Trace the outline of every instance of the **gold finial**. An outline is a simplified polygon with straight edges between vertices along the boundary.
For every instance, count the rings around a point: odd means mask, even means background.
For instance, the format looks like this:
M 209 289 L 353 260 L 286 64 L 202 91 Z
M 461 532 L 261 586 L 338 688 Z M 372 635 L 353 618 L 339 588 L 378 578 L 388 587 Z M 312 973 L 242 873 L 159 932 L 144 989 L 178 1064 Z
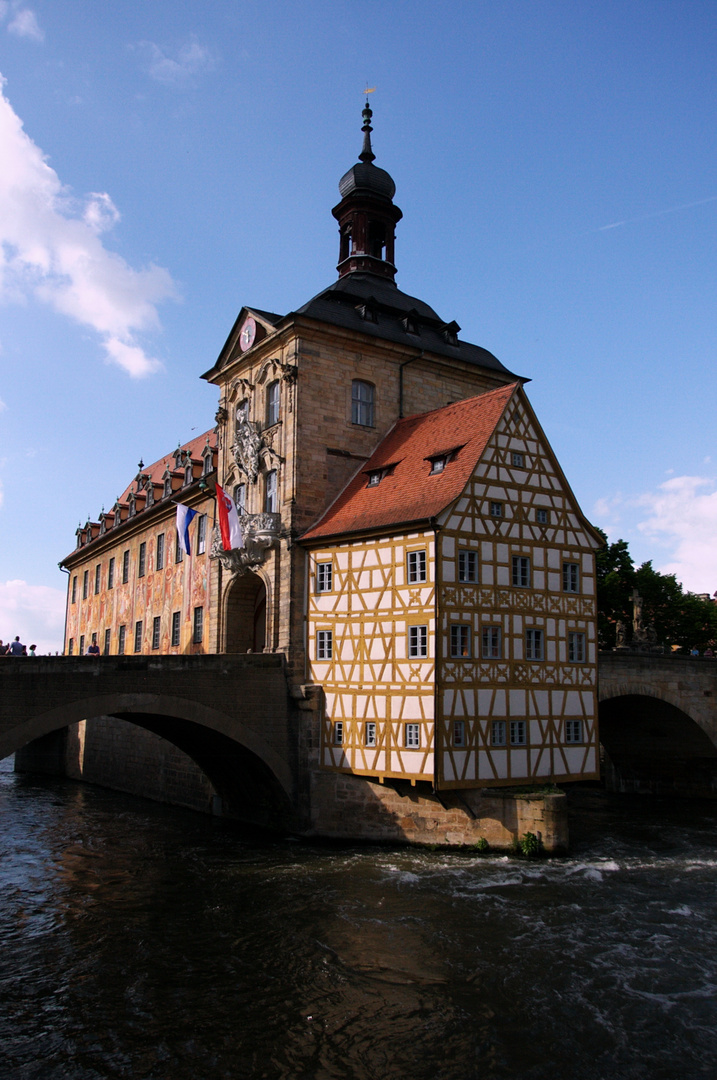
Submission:
M 367 96 L 369 94 L 375 92 L 376 88 L 377 87 L 368 87 L 368 85 L 367 85 L 363 93 Z

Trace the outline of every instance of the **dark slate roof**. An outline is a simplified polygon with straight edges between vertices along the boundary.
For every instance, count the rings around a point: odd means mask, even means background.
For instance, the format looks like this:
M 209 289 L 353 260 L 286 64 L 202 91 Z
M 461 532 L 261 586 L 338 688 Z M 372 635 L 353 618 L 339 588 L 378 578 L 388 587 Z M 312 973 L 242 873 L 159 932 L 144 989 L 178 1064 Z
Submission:
M 392 200 L 396 190 L 395 183 L 389 173 L 383 169 L 375 166 L 370 162 L 361 161 L 353 166 L 344 174 L 339 182 L 339 191 L 342 199 L 352 192 L 367 192 L 374 195 L 378 195 L 390 201 Z
M 326 323 L 420 350 L 445 356 L 498 372 L 510 378 L 521 378 L 510 372 L 493 354 L 484 348 L 456 339 L 456 345 L 449 344 L 447 325 L 428 304 L 401 291 L 390 281 L 368 273 L 355 272 L 340 278 L 305 304 L 294 313 Z M 373 309 L 376 321 L 365 317 L 361 309 L 368 306 Z M 408 317 L 418 333 L 410 332 L 402 321 Z M 451 323 L 455 331 L 460 329 Z

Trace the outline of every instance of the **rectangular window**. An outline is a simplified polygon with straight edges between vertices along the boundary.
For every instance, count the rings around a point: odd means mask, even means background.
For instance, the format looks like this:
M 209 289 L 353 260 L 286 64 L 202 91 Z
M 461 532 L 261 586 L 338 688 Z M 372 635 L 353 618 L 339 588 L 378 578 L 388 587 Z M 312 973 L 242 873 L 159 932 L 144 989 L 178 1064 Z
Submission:
M 424 625 L 420 626 L 409 626 L 409 657 L 414 658 L 427 657 L 428 653 L 427 646 L 427 626 Z
M 72 580 L 72 588 L 71 603 L 74 604 L 76 603 L 77 587 L 77 576 L 74 576 Z
M 142 633 L 143 627 L 142 620 L 135 621 L 134 644 L 134 652 L 140 652 L 142 647 Z
M 195 607 L 193 614 L 193 643 L 198 644 L 202 642 L 203 638 L 203 607 Z
M 527 744 L 527 728 L 526 721 L 522 720 L 512 720 L 510 723 L 510 742 L 511 746 L 522 746 Z
M 277 423 L 279 419 L 280 407 L 280 384 L 278 380 L 269 384 L 267 388 L 267 426 L 271 426 Z
M 410 584 L 424 582 L 427 580 L 426 571 L 426 552 L 423 550 L 408 552 L 407 557 L 408 581 Z
M 547 509 L 543 508 L 536 508 L 536 522 L 540 524 L 547 524 L 549 520 L 549 513 Z
M 506 746 L 506 722 L 503 720 L 493 720 L 491 726 L 491 744 L 494 746 Z
M 270 513 L 276 513 L 278 505 L 277 478 L 277 474 L 276 470 L 271 470 L 266 474 L 265 487 L 265 512 Z
M 376 747 L 376 722 L 367 722 L 365 725 L 365 745 L 369 747 Z
M 332 646 L 333 644 L 332 631 L 329 630 L 317 631 L 316 657 L 320 660 L 327 660 L 332 659 Z
M 453 745 L 457 747 L 465 747 L 466 743 L 465 734 L 465 722 L 462 720 L 453 720 Z
M 574 719 L 572 720 L 566 720 L 565 724 L 566 736 L 566 743 L 572 744 L 577 743 L 581 743 L 584 741 L 583 734 L 583 727 L 581 719 Z
M 499 501 L 490 501 L 489 508 L 490 516 L 492 517 L 499 518 L 503 516 L 503 503 Z
M 95 573 L 94 592 L 96 596 L 100 593 L 101 579 L 101 564 L 97 564 L 95 569 Z
M 359 425 L 372 427 L 374 423 L 374 388 L 372 384 L 359 380 L 353 380 L 352 385 L 352 423 Z
M 160 645 L 161 621 L 160 615 L 153 618 L 152 637 L 152 649 L 154 650 L 159 649 Z
M 201 554 L 205 553 L 206 549 L 207 521 L 207 514 L 203 514 L 198 517 L 197 534 L 197 554 Z
M 512 582 L 513 586 L 526 588 L 530 587 L 530 558 L 523 556 L 512 556 Z
M 543 660 L 544 656 L 543 651 L 543 633 L 542 629 L 530 628 L 526 630 L 526 660 Z
M 319 593 L 332 591 L 332 562 L 317 563 L 316 574 L 316 591 Z
M 568 637 L 568 658 L 570 662 L 581 663 L 586 661 L 586 643 L 585 634 L 581 632 L 569 632 Z
M 114 585 L 115 563 L 115 557 L 110 557 L 108 565 L 108 582 L 107 586 L 108 590 L 113 589 Z
M 376 471 L 369 471 L 368 477 L 367 486 L 379 486 L 383 473 L 381 470 Z
M 342 721 L 337 721 L 334 725 L 333 729 L 334 745 L 343 745 L 344 737 L 344 726 Z
M 437 474 L 442 473 L 445 469 L 447 459 L 446 456 L 440 456 L 431 460 L 431 465 L 430 474 Z
M 458 556 L 458 578 L 459 582 L 472 583 L 478 582 L 478 554 L 474 551 L 459 549 Z
M 83 581 L 82 600 L 87 599 L 88 595 L 88 570 L 85 570 L 83 574 Z
M 563 591 L 571 593 L 579 593 L 579 564 L 571 562 L 567 562 L 563 564 Z
M 84 650 L 85 636 L 81 634 L 79 641 L 79 655 L 84 655 Z
M 103 651 L 104 655 L 110 655 L 111 637 L 111 632 L 110 628 L 106 628 L 104 634 L 104 646 Z
M 123 553 L 122 576 L 122 583 L 127 584 L 129 580 L 129 568 L 130 554 L 129 549 Z
M 175 564 L 179 564 L 183 561 L 184 553 L 182 546 L 180 537 L 177 531 L 176 537 Z
M 164 566 L 165 538 L 165 534 L 158 534 L 156 542 L 156 570 L 162 570 Z
M 420 748 L 420 725 L 417 723 L 406 723 L 404 726 L 404 744 L 406 748 L 415 749 Z
M 126 625 L 120 625 L 118 633 L 118 654 L 121 655 L 125 653 L 126 633 Z
M 146 541 L 139 544 L 138 565 L 138 577 L 144 577 L 146 570 Z
M 177 611 L 172 614 L 171 645 L 173 647 L 178 647 L 180 643 L 180 612 Z
M 521 452 L 512 452 L 512 463 L 513 467 L 524 468 L 525 464 L 524 454 Z
M 74 653 L 74 639 L 70 637 L 68 645 L 68 655 L 72 656 Z
M 470 657 L 470 626 L 466 625 L 452 624 L 450 628 L 450 655 L 454 658 L 465 658 Z
M 482 655 L 484 659 L 498 659 L 502 658 L 502 632 L 500 627 L 490 626 L 482 628 Z
M 246 484 L 240 483 L 235 486 L 234 493 L 234 500 L 237 511 L 240 516 L 246 512 Z

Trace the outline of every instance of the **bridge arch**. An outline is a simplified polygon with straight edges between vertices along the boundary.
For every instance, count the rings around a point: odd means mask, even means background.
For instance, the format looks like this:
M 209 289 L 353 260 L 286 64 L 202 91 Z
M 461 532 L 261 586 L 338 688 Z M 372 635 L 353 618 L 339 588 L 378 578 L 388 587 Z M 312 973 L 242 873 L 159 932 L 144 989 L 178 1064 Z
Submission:
M 610 690 L 603 689 L 599 695 L 599 718 L 600 740 L 603 753 L 602 770 L 603 779 L 608 789 L 629 792 L 702 797 L 717 796 L 717 746 L 703 726 L 685 711 L 683 698 L 672 688 L 634 683 Z

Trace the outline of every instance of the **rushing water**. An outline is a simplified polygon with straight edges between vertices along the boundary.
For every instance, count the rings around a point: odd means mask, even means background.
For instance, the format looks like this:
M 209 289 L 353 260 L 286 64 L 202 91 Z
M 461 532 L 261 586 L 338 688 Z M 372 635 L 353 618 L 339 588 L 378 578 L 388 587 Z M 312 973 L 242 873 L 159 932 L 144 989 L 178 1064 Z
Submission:
M 717 1077 L 717 804 L 663 802 L 584 791 L 575 798 L 572 857 L 536 863 L 431 851 L 318 845 L 260 837 L 184 812 L 80 785 L 16 777 L 7 761 L 0 766 L 0 1077 L 15 1080 L 246 1080 L 286 1078 L 293 1080 L 543 1080 L 686 1080 Z

